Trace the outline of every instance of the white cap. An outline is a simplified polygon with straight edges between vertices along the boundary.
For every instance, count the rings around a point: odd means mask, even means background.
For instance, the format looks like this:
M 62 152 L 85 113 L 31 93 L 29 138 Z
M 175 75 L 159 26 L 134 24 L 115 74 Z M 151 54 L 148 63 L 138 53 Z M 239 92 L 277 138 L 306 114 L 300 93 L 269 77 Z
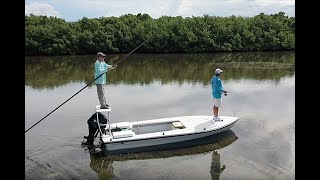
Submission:
M 217 68 L 215 71 L 215 74 L 219 74 L 223 72 L 221 69 Z
M 106 55 L 101 52 L 98 52 L 97 54 L 98 58 L 100 56 L 105 57 Z

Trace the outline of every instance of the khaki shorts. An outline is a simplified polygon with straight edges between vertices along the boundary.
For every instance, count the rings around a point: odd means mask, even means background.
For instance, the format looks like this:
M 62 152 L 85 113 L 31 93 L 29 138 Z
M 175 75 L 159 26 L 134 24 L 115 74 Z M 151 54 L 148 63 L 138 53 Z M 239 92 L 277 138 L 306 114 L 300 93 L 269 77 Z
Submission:
M 222 102 L 221 98 L 213 98 L 213 105 L 216 107 L 220 107 Z

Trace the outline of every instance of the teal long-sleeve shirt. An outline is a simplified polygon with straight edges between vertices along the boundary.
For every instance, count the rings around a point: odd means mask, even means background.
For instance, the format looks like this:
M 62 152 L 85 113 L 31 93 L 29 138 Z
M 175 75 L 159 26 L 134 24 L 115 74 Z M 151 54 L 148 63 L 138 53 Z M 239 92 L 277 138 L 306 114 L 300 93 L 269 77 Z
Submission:
M 212 90 L 212 94 L 213 98 L 221 98 L 221 95 L 224 91 L 221 80 L 220 79 L 218 76 L 214 76 L 211 80 Z
M 103 73 L 108 71 L 108 67 L 109 68 L 112 66 L 107 64 L 103 61 L 96 60 L 95 65 L 95 74 L 94 72 L 95 77 L 96 81 L 95 79 L 95 84 L 105 84 L 107 82 L 106 73 L 101 76 L 97 79 L 96 78 Z

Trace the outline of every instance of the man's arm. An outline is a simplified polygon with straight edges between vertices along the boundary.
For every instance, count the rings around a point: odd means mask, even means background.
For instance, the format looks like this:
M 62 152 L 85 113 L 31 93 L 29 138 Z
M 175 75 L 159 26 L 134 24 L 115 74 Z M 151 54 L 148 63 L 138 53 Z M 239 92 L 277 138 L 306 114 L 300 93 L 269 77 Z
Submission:
M 228 92 L 224 90 L 222 84 L 221 79 L 219 82 L 219 87 L 221 88 L 219 88 L 221 95 L 222 93 L 226 93 Z
M 111 69 L 114 69 L 118 66 L 116 65 L 109 65 L 110 70 Z
M 104 62 L 107 70 L 110 69 L 114 69 L 118 66 L 116 65 L 111 65 L 107 64 Z

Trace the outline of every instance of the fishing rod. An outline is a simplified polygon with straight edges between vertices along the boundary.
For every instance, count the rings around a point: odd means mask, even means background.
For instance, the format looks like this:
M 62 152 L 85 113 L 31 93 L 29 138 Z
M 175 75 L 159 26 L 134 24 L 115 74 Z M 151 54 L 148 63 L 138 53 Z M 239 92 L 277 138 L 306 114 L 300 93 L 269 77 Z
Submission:
M 25 131 L 25 133 L 26 133 L 35 126 L 51 114 L 67 102 L 79 93 L 84 89 L 87 87 L 96 80 L 108 71 L 105 72 L 101 74 L 85 86 L 76 93 L 69 98 L 64 102 L 57 107 L 49 113 L 44 117 L 37 122 Z M 130 52 L 116 63 L 112 66 L 115 66 L 116 68 L 117 64 L 118 64 L 126 58 L 140 47 L 148 40 L 146 40 L 143 42 L 138 46 Z

